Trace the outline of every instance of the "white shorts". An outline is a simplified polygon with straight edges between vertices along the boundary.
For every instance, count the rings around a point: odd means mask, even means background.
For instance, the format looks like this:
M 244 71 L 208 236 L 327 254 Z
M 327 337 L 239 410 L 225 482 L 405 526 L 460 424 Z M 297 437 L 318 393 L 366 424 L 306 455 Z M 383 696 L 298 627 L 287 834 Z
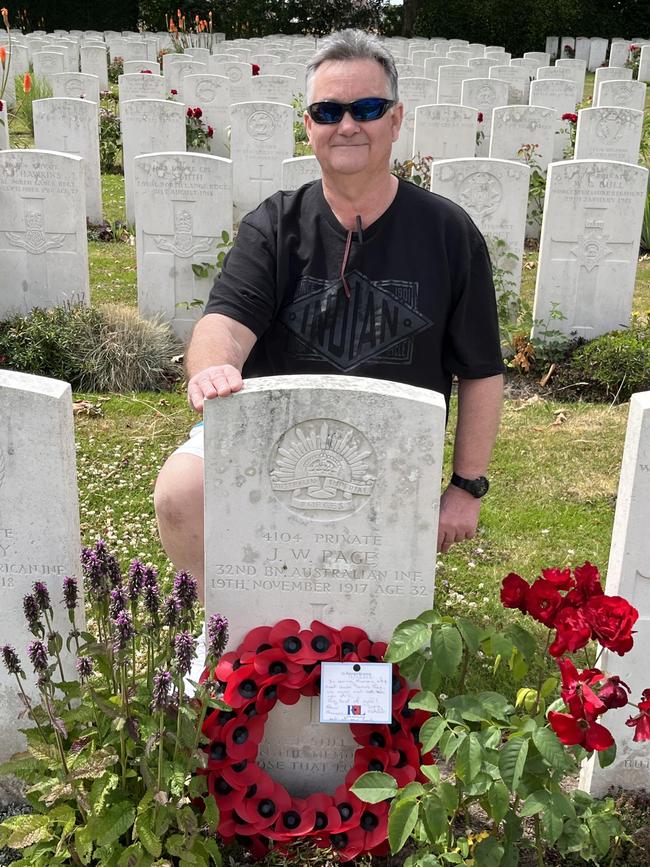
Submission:
M 191 454 L 204 459 L 204 426 L 203 422 L 199 422 L 190 430 L 189 439 L 176 449 L 172 454 Z

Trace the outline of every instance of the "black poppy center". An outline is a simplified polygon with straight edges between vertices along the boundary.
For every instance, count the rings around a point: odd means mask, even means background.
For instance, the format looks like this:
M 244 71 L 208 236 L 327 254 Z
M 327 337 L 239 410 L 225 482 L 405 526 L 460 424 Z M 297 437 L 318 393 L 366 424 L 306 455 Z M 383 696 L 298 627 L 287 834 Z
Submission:
M 250 704 L 244 711 L 245 715 L 249 718 L 251 718 L 257 715 L 257 708 L 256 710 L 255 704 Z
M 233 821 L 237 824 L 242 824 L 240 825 L 246 824 L 246 820 L 242 819 L 234 810 L 232 816 L 233 817 Z
M 407 763 L 407 758 L 405 753 L 401 750 L 399 752 L 399 760 L 397 764 L 396 765 L 397 768 L 401 768 L 405 766 Z
M 342 655 L 345 656 L 356 651 L 356 648 L 354 644 L 350 642 L 343 642 L 342 647 Z
M 276 661 L 270 665 L 269 670 L 269 675 L 276 675 L 284 673 L 287 671 L 286 665 L 280 661 Z
M 336 806 L 343 821 L 349 820 L 353 813 L 353 808 L 346 801 Z
M 347 846 L 348 842 L 348 838 L 347 834 L 343 832 L 343 833 L 332 834 L 330 839 L 332 846 L 335 850 L 343 849 Z
M 409 719 L 413 717 L 415 715 L 415 711 L 412 709 L 407 707 L 403 709 L 402 713 L 402 717 L 405 719 Z
M 235 718 L 236 714 L 234 711 L 219 711 L 219 715 L 217 721 L 220 726 L 224 724 L 230 720 Z
M 238 659 L 233 662 L 232 667 L 233 671 L 234 671 L 238 670 L 241 666 L 242 662 Z
M 265 689 L 263 694 L 265 698 L 272 700 L 276 698 L 277 693 L 277 689 L 275 685 L 270 685 Z
M 384 764 L 378 759 L 374 759 L 369 762 L 368 767 L 368 771 L 375 771 L 384 772 Z
M 327 827 L 328 822 L 327 815 L 320 811 L 316 813 L 315 828 L 317 830 L 321 830 Z
M 283 645 L 283 649 L 288 653 L 292 654 L 297 652 L 301 649 L 302 645 L 301 641 L 298 637 L 294 636 L 290 636 L 284 639 Z
M 245 799 L 249 799 L 253 797 L 254 797 L 257 792 L 257 784 L 253 784 L 248 787 L 246 792 Z
M 283 824 L 288 830 L 292 830 L 298 827 L 300 823 L 300 816 L 298 812 L 294 811 L 289 811 L 284 814 L 283 819 Z
M 238 763 L 232 765 L 232 769 L 234 772 L 239 773 L 245 770 L 249 761 L 245 759 Z
M 401 723 L 397 720 L 393 719 L 393 720 L 390 726 L 390 732 L 394 734 L 395 734 L 401 731 Z
M 240 695 L 245 698 L 252 698 L 255 694 L 257 690 L 257 684 L 251 679 L 246 679 L 239 685 L 238 690 Z
M 218 793 L 222 795 L 226 795 L 233 791 L 233 789 L 224 778 L 219 778 L 215 786 Z
M 312 639 L 311 644 L 312 649 L 317 653 L 322 653 L 326 652 L 329 648 L 331 643 L 327 637 L 323 635 L 318 635 Z
M 226 747 L 225 743 L 221 742 L 214 742 L 211 747 L 210 757 L 214 760 L 221 761 L 226 757 Z
M 371 746 L 382 748 L 385 747 L 385 743 L 386 743 L 384 735 L 379 732 L 373 732 L 369 740 Z
M 361 819 L 360 824 L 361 828 L 365 831 L 371 831 L 375 829 L 378 825 L 379 821 L 376 815 L 372 813 L 364 813 Z
M 244 726 L 239 726 L 234 730 L 233 737 L 233 742 L 238 745 L 242 745 L 247 741 L 249 734 L 248 729 Z
M 260 801 L 257 808 L 259 814 L 264 818 L 270 818 L 276 812 L 276 807 L 274 803 L 271 799 L 265 798 Z
M 392 694 L 396 694 L 401 690 L 402 684 L 399 675 L 393 675 L 392 682 Z
M 259 645 L 256 651 L 257 654 L 260 654 L 265 651 L 271 649 L 271 645 L 264 643 L 260 645 Z

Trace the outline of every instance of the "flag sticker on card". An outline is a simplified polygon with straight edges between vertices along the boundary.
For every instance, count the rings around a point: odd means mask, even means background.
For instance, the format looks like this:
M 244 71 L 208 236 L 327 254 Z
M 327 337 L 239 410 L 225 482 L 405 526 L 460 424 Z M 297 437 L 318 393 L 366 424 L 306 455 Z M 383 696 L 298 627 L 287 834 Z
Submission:
M 392 721 L 392 665 L 388 663 L 356 663 L 322 662 L 321 668 L 320 719 L 321 723 L 388 724 Z

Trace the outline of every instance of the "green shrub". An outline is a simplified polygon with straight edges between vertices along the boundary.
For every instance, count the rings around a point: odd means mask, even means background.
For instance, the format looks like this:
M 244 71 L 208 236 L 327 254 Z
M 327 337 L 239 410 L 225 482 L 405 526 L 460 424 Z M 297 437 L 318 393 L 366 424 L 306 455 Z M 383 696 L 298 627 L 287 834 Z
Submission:
M 134 308 L 117 305 L 107 305 L 94 308 L 78 306 L 59 307 L 49 310 L 34 309 L 28 316 L 17 316 L 0 323 L 0 366 L 37 375 L 52 377 L 70 382 L 74 389 L 88 391 L 128 391 L 164 389 L 177 378 L 177 369 L 172 359 L 180 348 L 169 327 L 161 323 L 142 319 Z
M 646 197 L 640 243 L 641 251 L 650 252 L 650 188 L 649 186 Z
M 116 113 L 110 109 L 102 107 L 100 111 L 100 165 L 102 174 L 121 172 L 120 162 L 122 153 L 120 120 Z
M 577 347 L 563 365 L 555 384 L 563 387 L 565 395 L 572 392 L 576 396 L 623 402 L 628 400 L 634 392 L 650 390 L 650 323 L 647 317 L 636 317 L 628 330 L 610 332 Z

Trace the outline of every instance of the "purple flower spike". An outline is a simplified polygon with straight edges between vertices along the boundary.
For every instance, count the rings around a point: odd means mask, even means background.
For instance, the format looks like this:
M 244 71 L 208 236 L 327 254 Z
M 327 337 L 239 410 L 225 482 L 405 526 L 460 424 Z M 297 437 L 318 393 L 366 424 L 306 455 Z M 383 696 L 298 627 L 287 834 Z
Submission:
M 69 610 L 73 610 L 76 608 L 78 600 L 78 583 L 75 577 L 66 576 L 63 580 L 63 591 L 65 607 Z
M 88 679 L 93 673 L 93 665 L 91 657 L 80 657 L 76 663 L 76 668 L 80 678 L 82 680 Z
M 51 609 L 51 604 L 49 591 L 47 586 L 44 582 L 36 581 L 33 586 L 33 595 L 39 608 L 40 612 L 46 612 Z
M 181 610 L 185 612 L 191 611 L 193 605 L 198 599 L 197 583 L 195 578 L 189 573 L 185 571 L 179 571 L 176 575 L 174 580 L 173 593 L 179 603 Z
M 208 644 L 208 657 L 213 661 L 217 661 L 223 653 L 229 637 L 228 629 L 229 625 L 227 619 L 218 613 L 211 616 L 208 620 L 207 626 Z
M 32 595 L 27 595 L 23 597 L 23 608 L 24 614 L 29 626 L 29 628 L 33 635 L 40 636 L 43 634 L 43 629 L 39 618 L 40 610 L 36 598 Z
M 147 612 L 153 617 L 158 613 L 160 603 L 159 596 L 159 589 L 157 583 L 145 585 L 144 592 L 144 606 Z
M 47 651 L 44 644 L 39 640 L 35 640 L 28 645 L 28 655 L 34 669 L 37 674 L 43 674 L 48 669 L 48 660 Z
M 126 609 L 126 596 L 123 588 L 117 587 L 110 592 L 110 599 L 109 612 L 112 619 L 116 619 L 120 613 Z
M 180 610 L 180 606 L 177 599 L 172 594 L 165 599 L 163 606 L 163 611 L 162 615 L 164 624 L 170 628 L 174 628 L 177 624 Z
M 114 631 L 114 641 L 113 648 L 116 653 L 125 649 L 128 643 L 134 636 L 135 632 L 131 615 L 126 611 L 121 611 L 113 621 Z
M 152 711 L 156 710 L 161 711 L 167 707 L 172 683 L 172 675 L 167 671 L 161 670 L 154 675 L 151 707 Z
M 19 658 L 14 648 L 7 644 L 2 647 L 3 662 L 9 674 L 14 674 L 19 675 L 23 673 Z
M 145 579 L 146 568 L 142 562 L 138 559 L 134 559 L 129 566 L 129 577 L 127 590 L 130 601 L 135 602 L 139 597 L 142 591 L 144 585 Z
M 187 630 L 178 634 L 174 641 L 174 645 L 176 661 L 176 665 L 178 672 L 181 676 L 187 675 L 191 669 L 196 649 L 196 642 L 192 635 Z
M 157 586 L 158 582 L 158 571 L 155 567 L 151 565 L 147 565 L 144 570 L 144 587 Z

